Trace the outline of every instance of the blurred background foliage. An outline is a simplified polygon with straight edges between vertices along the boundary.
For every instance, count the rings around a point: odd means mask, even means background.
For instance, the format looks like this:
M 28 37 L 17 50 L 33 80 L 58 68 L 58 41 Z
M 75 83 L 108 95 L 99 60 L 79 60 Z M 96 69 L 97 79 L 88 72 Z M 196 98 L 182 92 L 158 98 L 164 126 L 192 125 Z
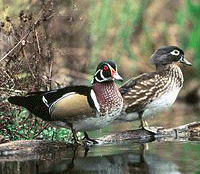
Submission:
M 177 45 L 183 49 L 187 59 L 193 63 L 193 68 L 181 65 L 186 80 L 185 87 L 193 85 L 199 87 L 200 69 L 200 3 L 196 0 L 178 0 L 174 1 L 168 0 L 163 1 L 157 0 L 117 0 L 113 1 L 109 0 L 34 0 L 0 0 L 0 94 L 0 109 L 1 123 L 4 117 L 13 115 L 11 108 L 6 99 L 8 96 L 17 94 L 21 95 L 31 91 L 53 89 L 68 85 L 85 84 L 90 84 L 92 76 L 99 61 L 106 59 L 114 59 L 118 64 L 120 74 L 127 80 L 129 78 L 144 72 L 152 71 L 154 67 L 150 63 L 149 58 L 153 52 L 161 46 L 168 45 Z M 30 125 L 26 125 L 26 129 L 30 129 Z M 18 111 L 22 112 L 21 108 L 17 107 Z M 5 54 L 12 50 L 8 55 Z M 29 133 L 30 137 L 34 137 Z

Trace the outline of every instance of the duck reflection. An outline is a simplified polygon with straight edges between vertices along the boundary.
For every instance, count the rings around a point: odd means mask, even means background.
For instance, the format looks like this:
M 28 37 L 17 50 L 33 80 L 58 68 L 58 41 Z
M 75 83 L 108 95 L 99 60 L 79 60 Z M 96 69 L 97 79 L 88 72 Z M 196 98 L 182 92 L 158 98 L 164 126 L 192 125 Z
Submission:
M 152 154 L 148 154 L 149 152 L 145 155 L 146 148 L 146 144 L 140 144 L 134 143 L 130 145 L 120 146 L 94 146 L 89 149 L 85 149 L 81 147 L 75 148 L 69 148 L 52 152 L 47 152 L 41 151 L 28 154 L 16 154 L 4 155 L 0 154 L 0 166 L 1 170 L 0 173 L 25 174 L 29 173 L 38 174 L 61 174 L 69 173 L 92 174 L 101 173 L 118 174 L 122 174 L 143 173 L 141 174 L 150 173 L 154 174 L 161 173 L 180 173 L 177 166 L 173 163 L 169 161 L 163 160 L 160 156 Z
M 88 151 L 88 156 L 85 156 L 86 153 L 80 153 L 79 150 L 81 149 L 75 149 L 73 157 L 70 159 L 67 157 L 59 161 L 46 161 L 46 160 L 41 163 L 41 160 L 37 165 L 37 173 L 45 174 L 46 173 L 64 173 L 62 174 L 69 173 L 79 173 L 83 174 L 94 173 L 124 174 L 141 173 L 143 174 L 148 173 L 168 173 L 167 171 L 180 173 L 178 171 L 178 167 L 174 164 L 168 161 L 166 161 L 155 155 L 145 155 L 145 144 L 140 144 L 139 150 L 135 151 L 127 151 L 127 150 L 123 153 L 112 155 L 107 155 L 105 154 L 96 156 L 92 155 Z

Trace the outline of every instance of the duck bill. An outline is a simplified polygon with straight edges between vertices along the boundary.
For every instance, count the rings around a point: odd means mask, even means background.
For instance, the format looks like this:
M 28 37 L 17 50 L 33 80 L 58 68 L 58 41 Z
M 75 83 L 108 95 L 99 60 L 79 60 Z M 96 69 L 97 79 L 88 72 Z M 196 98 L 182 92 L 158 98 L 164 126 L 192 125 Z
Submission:
M 183 57 L 180 59 L 180 62 L 189 66 L 192 66 L 192 64 Z
M 112 72 L 112 76 L 113 78 L 122 82 L 123 80 L 123 78 L 115 71 L 116 72 Z

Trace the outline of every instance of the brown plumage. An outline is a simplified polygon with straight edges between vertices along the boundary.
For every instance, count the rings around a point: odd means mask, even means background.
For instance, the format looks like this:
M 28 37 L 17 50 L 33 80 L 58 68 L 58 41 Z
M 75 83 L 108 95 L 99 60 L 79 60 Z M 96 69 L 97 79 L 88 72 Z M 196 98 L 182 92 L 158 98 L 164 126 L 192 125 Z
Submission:
M 154 115 L 158 113 L 164 109 L 169 107 L 173 104 L 176 99 L 179 92 L 183 85 L 183 75 L 179 67 L 174 63 L 179 61 L 188 65 L 192 65 L 184 59 L 184 55 L 183 51 L 179 48 L 174 46 L 166 47 L 161 48 L 155 52 L 152 56 L 152 60 L 156 67 L 156 71 L 154 72 L 143 74 L 135 78 L 128 80 L 125 84 L 121 86 L 119 90 L 123 97 L 124 101 L 123 112 L 122 116 L 120 116 L 119 120 L 126 121 L 133 121 L 137 119 L 137 118 L 141 119 L 141 127 L 144 127 L 142 119 L 143 115 L 143 112 L 146 117 Z
M 119 89 L 123 96 L 124 102 L 124 108 L 126 108 L 126 112 L 128 113 L 143 110 L 143 108 L 157 98 L 158 98 L 168 91 L 173 90 L 173 88 L 182 88 L 183 84 L 183 78 L 182 73 L 177 65 L 173 64 L 171 64 L 165 68 L 165 70 L 154 72 L 147 74 L 143 74 L 135 78 L 131 79 L 128 81 L 122 86 Z M 127 93 L 123 95 L 123 90 L 126 89 L 130 89 Z M 175 83 L 175 86 L 171 85 Z

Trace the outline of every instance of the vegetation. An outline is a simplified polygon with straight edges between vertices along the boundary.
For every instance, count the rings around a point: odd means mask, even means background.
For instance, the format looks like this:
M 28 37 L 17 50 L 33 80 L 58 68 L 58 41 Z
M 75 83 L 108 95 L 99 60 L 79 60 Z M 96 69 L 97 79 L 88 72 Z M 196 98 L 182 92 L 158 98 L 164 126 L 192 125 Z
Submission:
M 22 139 L 44 138 L 58 140 L 70 140 L 70 135 L 69 130 L 63 129 L 56 129 L 48 125 L 41 120 L 37 119 L 23 108 L 12 106 L 7 102 L 7 98 L 11 95 L 23 95 L 30 91 L 47 90 L 57 88 L 68 85 L 83 84 L 89 84 L 97 63 L 103 59 L 113 59 L 118 63 L 121 74 L 127 78 L 132 77 L 139 73 L 150 71 L 152 67 L 149 64 L 149 58 L 155 49 L 163 45 L 177 45 L 183 48 L 188 59 L 193 62 L 194 68 L 192 72 L 184 69 L 184 73 L 186 77 L 199 78 L 200 70 L 200 60 L 197 55 L 200 55 L 200 4 L 192 0 L 178 1 L 163 1 L 155 0 L 151 1 L 147 0 L 133 0 L 113 1 L 109 0 L 93 1 L 89 0 L 57 1 L 49 0 L 23 1 L 8 1 L 2 0 L 0 7 L 0 99 L 0 133 L 11 140 Z
M 199 36 L 200 28 L 200 14 L 199 16 L 200 8 L 200 4 L 195 4 L 188 0 L 187 3 L 186 9 L 187 13 L 186 14 L 183 18 L 183 22 L 187 22 L 187 20 L 189 20 L 191 26 L 186 27 L 185 30 L 182 31 L 182 44 L 186 49 L 191 48 L 193 52 L 193 61 L 195 68 L 196 75 L 199 79 L 200 71 L 200 60 L 198 55 L 200 55 L 200 34 Z M 181 23 L 180 24 L 181 26 Z

